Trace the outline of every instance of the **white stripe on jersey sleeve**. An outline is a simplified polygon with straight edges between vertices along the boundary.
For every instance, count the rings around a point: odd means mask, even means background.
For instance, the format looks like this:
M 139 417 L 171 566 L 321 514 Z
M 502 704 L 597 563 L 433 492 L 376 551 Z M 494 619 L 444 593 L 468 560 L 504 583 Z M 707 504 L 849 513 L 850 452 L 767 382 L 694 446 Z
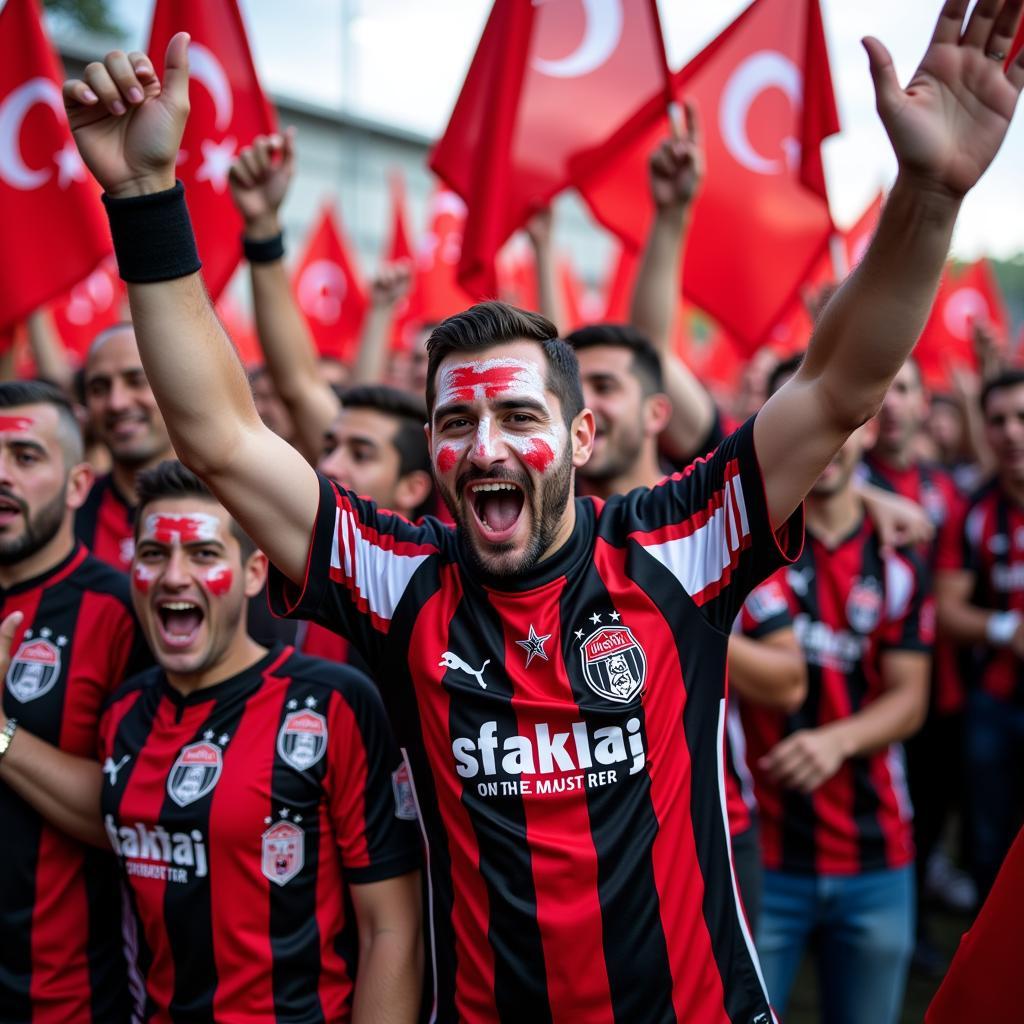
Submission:
M 391 619 L 413 575 L 430 555 L 426 553 L 416 554 L 399 554 L 368 539 L 360 532 L 360 525 L 353 513 L 339 507 L 335 511 L 335 528 L 331 556 L 331 568 L 342 575 L 354 590 L 357 597 L 365 601 L 371 613 L 386 621 Z

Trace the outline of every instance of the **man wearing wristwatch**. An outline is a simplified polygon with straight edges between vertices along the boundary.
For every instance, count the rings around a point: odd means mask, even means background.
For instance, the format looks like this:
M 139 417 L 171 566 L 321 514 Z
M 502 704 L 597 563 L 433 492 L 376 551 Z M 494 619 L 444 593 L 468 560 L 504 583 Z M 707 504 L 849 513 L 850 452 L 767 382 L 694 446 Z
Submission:
M 996 460 L 996 476 L 971 497 L 962 516 L 944 533 L 938 558 L 936 586 L 940 628 L 967 649 L 966 654 L 973 662 L 963 675 L 974 684 L 967 701 L 966 748 L 972 870 L 982 899 L 989 889 L 1021 822 L 1019 807 L 1024 796 L 1024 526 L 1024 371 L 1014 368 L 987 382 L 981 396 L 986 438 Z
M 127 578 L 94 557 L 73 537 L 73 515 L 87 497 L 94 474 L 84 459 L 80 429 L 67 399 L 53 386 L 37 382 L 0 382 L 0 615 L 23 615 L 14 637 L 13 656 L 3 689 L 0 719 L 0 817 L 4 832 L 4 869 L 0 874 L 0 1018 L 7 1024 L 26 1024 L 46 1020 L 120 1024 L 129 1020 L 127 973 L 121 946 L 120 897 L 115 859 L 109 854 L 86 846 L 52 827 L 10 785 L 7 756 L 11 744 L 18 745 L 19 727 L 80 758 L 95 758 L 100 706 L 121 681 L 150 663 L 131 609 Z

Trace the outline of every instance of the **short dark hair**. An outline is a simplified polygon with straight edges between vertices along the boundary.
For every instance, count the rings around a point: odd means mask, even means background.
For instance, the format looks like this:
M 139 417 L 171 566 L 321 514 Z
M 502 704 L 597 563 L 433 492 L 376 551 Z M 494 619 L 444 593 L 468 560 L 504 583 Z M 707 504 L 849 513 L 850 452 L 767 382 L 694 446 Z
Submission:
M 136 477 L 136 489 L 138 497 L 135 526 L 135 538 L 137 542 L 145 508 L 156 501 L 166 499 L 193 498 L 221 504 L 199 477 L 177 460 L 164 460 L 151 469 L 140 471 Z M 240 544 L 242 562 L 244 563 L 257 548 L 254 542 L 229 513 L 230 531 Z
M 632 353 L 631 371 L 640 382 L 644 397 L 664 391 L 662 363 L 657 351 L 647 335 L 630 325 L 605 323 L 582 326 L 566 336 L 565 341 L 576 351 L 602 346 L 624 348 Z
M 778 363 L 768 376 L 767 385 L 767 397 L 771 397 L 798 371 L 804 360 L 805 352 L 799 352 Z
M 1000 390 L 1009 390 L 1017 387 L 1024 386 L 1024 369 L 1006 369 L 984 383 L 980 396 L 980 409 L 986 414 L 988 401 L 993 393 Z
M 69 398 L 60 388 L 49 382 L 38 380 L 0 382 L 0 408 L 10 408 L 28 405 L 50 405 L 58 411 L 59 439 L 67 470 L 84 459 L 84 447 L 81 428 Z
M 431 463 L 423 427 L 427 419 L 427 412 L 423 399 L 403 390 L 385 385 L 357 385 L 337 391 L 344 409 L 369 409 L 394 418 L 397 422 L 397 429 L 392 441 L 400 458 L 399 472 L 402 476 L 415 471 L 431 472 Z
M 428 361 L 426 391 L 427 410 L 432 414 L 436 396 L 435 384 L 437 368 L 446 356 L 454 352 L 468 352 L 523 340 L 536 342 L 541 346 L 548 364 L 547 388 L 559 396 L 565 421 L 568 426 L 584 407 L 577 360 L 573 349 L 564 341 L 558 338 L 556 326 L 540 314 L 529 312 L 499 301 L 481 302 L 441 322 L 432 332 L 427 342 Z

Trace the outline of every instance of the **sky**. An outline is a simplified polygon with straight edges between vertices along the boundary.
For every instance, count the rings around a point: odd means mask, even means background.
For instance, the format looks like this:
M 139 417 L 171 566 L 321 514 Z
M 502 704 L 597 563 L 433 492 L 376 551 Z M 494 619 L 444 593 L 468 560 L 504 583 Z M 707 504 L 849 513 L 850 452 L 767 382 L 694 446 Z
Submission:
M 491 6 L 488 0 L 259 0 L 240 0 L 258 67 L 268 90 L 386 122 L 434 137 L 442 134 Z M 823 148 L 833 216 L 840 227 L 852 224 L 877 193 L 894 179 L 896 164 L 874 106 L 873 89 L 860 39 L 873 34 L 889 46 L 902 82 L 910 77 L 930 38 L 942 0 L 821 0 L 831 63 L 843 131 Z M 1021 108 L 995 164 L 965 202 L 954 238 L 953 255 L 965 260 L 984 255 L 1005 259 L 1024 250 L 1024 112 Z M 672 70 L 682 66 L 746 7 L 746 0 L 658 0 Z M 142 45 L 147 35 L 153 0 L 112 0 L 130 47 Z

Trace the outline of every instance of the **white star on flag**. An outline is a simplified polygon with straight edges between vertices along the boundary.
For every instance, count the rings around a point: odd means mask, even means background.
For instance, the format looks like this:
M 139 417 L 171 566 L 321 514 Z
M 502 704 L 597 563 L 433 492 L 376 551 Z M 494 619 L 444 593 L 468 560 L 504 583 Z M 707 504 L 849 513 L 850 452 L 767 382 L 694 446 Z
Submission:
M 203 140 L 201 146 L 203 161 L 195 176 L 196 181 L 209 181 L 216 192 L 223 192 L 226 186 L 229 170 L 234 159 L 238 141 L 233 137 L 227 137 L 221 143 L 216 143 L 209 139 Z
M 60 151 L 54 154 L 54 160 L 58 167 L 58 184 L 61 189 L 67 189 L 74 181 L 84 181 L 86 177 L 86 170 L 73 141 L 69 140 Z
M 527 653 L 526 667 L 528 668 L 534 657 L 539 657 L 546 661 L 550 660 L 544 649 L 544 644 L 551 638 L 551 634 L 540 636 L 536 633 L 532 623 L 529 628 L 528 638 L 524 640 L 518 640 L 514 642 L 523 648 Z

